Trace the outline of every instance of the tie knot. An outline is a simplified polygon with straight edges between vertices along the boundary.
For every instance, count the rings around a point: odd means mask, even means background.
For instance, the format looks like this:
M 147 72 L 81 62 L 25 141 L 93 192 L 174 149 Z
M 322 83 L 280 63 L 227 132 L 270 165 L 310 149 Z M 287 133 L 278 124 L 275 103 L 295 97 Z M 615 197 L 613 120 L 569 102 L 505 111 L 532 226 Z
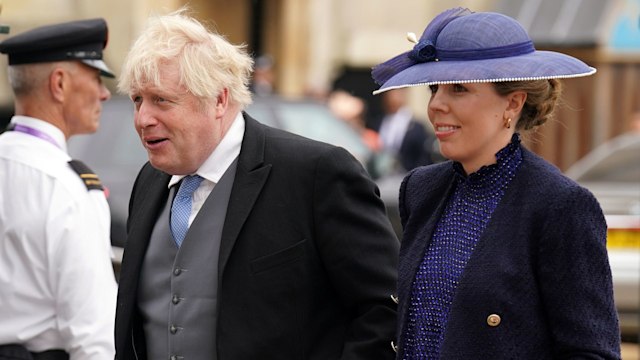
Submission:
M 191 176 L 186 176 L 182 181 L 172 205 L 171 212 L 170 226 L 175 241 L 178 247 L 180 247 L 189 227 L 189 221 L 192 205 L 192 201 L 191 197 L 193 193 L 204 179 L 196 174 Z
M 193 193 L 199 186 L 203 179 L 200 175 L 189 175 L 183 179 L 177 194 L 176 197 L 190 197 Z

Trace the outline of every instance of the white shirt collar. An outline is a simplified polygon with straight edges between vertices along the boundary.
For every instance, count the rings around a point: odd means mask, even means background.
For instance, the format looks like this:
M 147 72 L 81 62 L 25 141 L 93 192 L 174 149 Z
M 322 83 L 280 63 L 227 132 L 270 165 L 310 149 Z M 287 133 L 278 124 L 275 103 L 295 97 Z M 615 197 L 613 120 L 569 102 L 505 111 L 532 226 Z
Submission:
M 245 130 L 245 122 L 241 112 L 239 112 L 223 139 L 195 173 L 203 178 L 216 184 L 220 179 L 231 164 L 238 156 L 240 152 Z M 186 175 L 173 175 L 170 180 L 168 186 L 169 188 L 179 182 Z
M 40 119 L 35 118 L 21 115 L 14 115 L 11 120 L 11 124 L 18 124 L 30 127 L 42 132 L 46 134 L 52 138 L 56 143 L 58 147 L 66 153 L 68 152 L 67 149 L 66 139 L 64 133 L 57 127 L 52 124 Z

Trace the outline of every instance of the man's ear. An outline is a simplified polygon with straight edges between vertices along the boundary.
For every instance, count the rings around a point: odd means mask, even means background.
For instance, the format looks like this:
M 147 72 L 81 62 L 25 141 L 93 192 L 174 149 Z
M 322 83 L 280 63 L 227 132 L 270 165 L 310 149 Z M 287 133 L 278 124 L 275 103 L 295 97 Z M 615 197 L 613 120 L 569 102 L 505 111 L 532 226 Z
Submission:
M 519 118 L 519 116 L 527 98 L 527 93 L 524 91 L 515 91 L 506 96 L 508 101 L 507 106 L 505 110 L 504 119 L 510 118 L 515 119 Z
M 216 115 L 219 117 L 223 116 L 226 112 L 228 108 L 229 100 L 229 93 L 228 88 L 225 88 L 221 90 L 216 99 L 215 107 L 216 111 Z
M 65 89 L 69 86 L 67 83 L 69 80 L 69 74 L 63 69 L 59 67 L 55 67 L 52 71 L 49 76 L 49 90 L 52 98 L 59 102 L 63 102 L 65 98 Z

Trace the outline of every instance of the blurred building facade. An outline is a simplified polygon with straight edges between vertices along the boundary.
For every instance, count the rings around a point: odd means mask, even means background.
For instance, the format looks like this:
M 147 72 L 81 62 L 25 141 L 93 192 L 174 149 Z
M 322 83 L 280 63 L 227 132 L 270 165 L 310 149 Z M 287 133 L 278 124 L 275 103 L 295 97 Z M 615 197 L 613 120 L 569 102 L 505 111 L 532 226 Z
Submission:
M 526 26 L 538 48 L 562 51 L 580 58 L 598 69 L 596 76 L 565 81 L 564 103 L 557 115 L 557 121 L 548 124 L 526 142 L 531 148 L 562 169 L 566 168 L 597 145 L 627 130 L 631 125 L 632 114 L 640 110 L 640 46 L 635 39 L 640 39 L 639 28 L 640 0 L 452 0 L 434 1 L 402 0 L 236 0 L 4 0 L 0 22 L 11 26 L 11 35 L 46 23 L 101 16 L 109 22 L 110 38 L 106 54 L 106 62 L 118 73 L 127 50 L 150 13 L 166 13 L 188 4 L 196 16 L 227 36 L 233 43 L 245 43 L 255 56 L 268 54 L 274 60 L 275 90 L 283 96 L 321 96 L 328 93 L 340 80 L 371 101 L 369 111 L 376 111 L 376 99 L 369 95 L 375 86 L 368 75 L 372 66 L 410 48 L 412 44 L 406 40 L 406 32 L 421 33 L 430 19 L 443 10 L 455 6 L 467 7 L 475 11 L 497 11 L 515 17 Z M 0 108 L 5 116 L 11 112 L 11 94 L 6 81 L 6 71 L 0 71 Z M 417 88 L 411 91 L 412 105 L 417 113 L 426 116 L 427 89 Z M 1 58 L 0 64 L 4 69 L 7 58 Z M 115 92 L 115 82 L 106 83 Z

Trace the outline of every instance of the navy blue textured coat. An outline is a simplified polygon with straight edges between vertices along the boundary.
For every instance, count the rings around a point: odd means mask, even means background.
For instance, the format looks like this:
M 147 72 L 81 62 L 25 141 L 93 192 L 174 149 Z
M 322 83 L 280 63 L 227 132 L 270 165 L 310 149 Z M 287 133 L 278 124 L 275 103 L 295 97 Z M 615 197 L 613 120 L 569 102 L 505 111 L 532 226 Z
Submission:
M 462 275 L 453 300 L 441 352 L 441 359 L 620 359 L 620 341 L 618 321 L 614 304 L 612 282 L 606 247 L 606 224 L 601 208 L 592 194 L 561 174 L 559 170 L 532 152 L 523 148 L 523 162 L 481 237 Z M 404 179 L 400 191 L 400 210 L 404 231 L 400 253 L 398 290 L 399 302 L 398 344 L 407 325 L 412 283 L 447 199 L 453 191 L 454 172 L 451 161 L 415 169 Z M 401 347 L 398 356 L 402 358 Z

